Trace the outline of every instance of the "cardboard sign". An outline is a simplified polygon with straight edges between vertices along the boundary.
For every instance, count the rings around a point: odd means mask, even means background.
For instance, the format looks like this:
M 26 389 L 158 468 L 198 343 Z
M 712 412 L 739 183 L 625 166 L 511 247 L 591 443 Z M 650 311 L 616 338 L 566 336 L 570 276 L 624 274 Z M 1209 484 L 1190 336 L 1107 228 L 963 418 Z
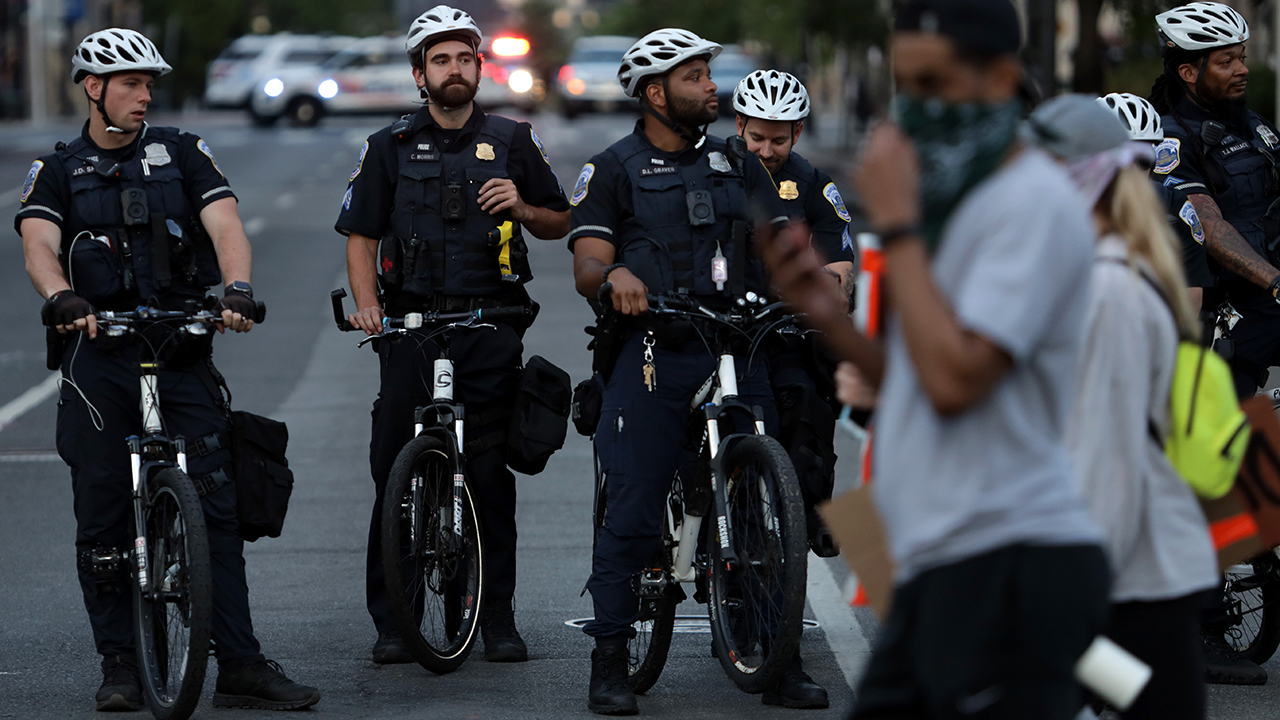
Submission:
M 1280 546 L 1280 422 L 1269 398 L 1264 395 L 1257 395 L 1241 404 L 1252 430 L 1249 444 L 1232 491 L 1222 499 L 1202 503 L 1219 558 L 1220 569 L 1240 562 L 1266 549 Z
M 892 602 L 894 565 L 888 551 L 882 527 L 872 499 L 872 487 L 865 486 L 844 494 L 819 506 L 818 510 L 837 543 L 846 562 L 856 575 L 866 596 L 867 603 L 882 622 L 886 618 Z

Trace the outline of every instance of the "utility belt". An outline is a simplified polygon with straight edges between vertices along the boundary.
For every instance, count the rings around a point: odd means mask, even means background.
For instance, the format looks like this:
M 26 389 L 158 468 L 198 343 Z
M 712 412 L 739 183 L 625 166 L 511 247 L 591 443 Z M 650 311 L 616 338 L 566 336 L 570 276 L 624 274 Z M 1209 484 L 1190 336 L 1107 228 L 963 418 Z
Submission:
M 495 295 L 464 296 L 460 295 L 442 295 L 424 296 L 408 293 L 387 293 L 383 298 L 384 313 L 393 317 L 401 317 L 409 313 L 458 313 L 500 307 L 524 307 L 529 309 L 520 322 L 509 322 L 521 338 L 536 319 L 541 307 L 531 297 L 523 284 L 513 286 L 505 292 Z

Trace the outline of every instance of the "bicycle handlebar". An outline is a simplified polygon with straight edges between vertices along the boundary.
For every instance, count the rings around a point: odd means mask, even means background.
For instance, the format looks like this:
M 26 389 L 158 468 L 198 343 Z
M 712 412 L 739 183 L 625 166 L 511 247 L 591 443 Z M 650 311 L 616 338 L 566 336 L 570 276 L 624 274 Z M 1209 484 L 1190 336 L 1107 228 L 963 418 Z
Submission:
M 384 328 L 413 330 L 433 324 L 462 322 L 473 318 L 482 322 L 500 322 L 513 323 L 527 318 L 530 310 L 523 306 L 502 306 L 504 307 L 483 308 L 472 311 L 447 313 L 434 311 L 423 313 L 410 313 L 402 318 L 384 317 Z M 335 322 L 341 331 L 348 332 L 360 330 L 345 317 L 341 301 L 346 297 L 346 289 L 339 288 L 330 292 Z

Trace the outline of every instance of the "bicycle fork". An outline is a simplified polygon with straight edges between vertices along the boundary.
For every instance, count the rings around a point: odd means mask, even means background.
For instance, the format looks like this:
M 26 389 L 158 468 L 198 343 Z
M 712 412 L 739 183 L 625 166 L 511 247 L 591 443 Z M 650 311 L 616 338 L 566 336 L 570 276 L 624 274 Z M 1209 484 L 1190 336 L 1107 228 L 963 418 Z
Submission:
M 451 504 L 452 518 L 452 530 L 449 541 L 449 550 L 454 553 L 460 549 L 463 541 L 462 517 L 465 488 L 465 476 L 463 472 L 465 461 L 465 408 L 453 406 L 453 363 L 445 356 L 434 361 L 433 372 L 433 402 L 452 406 L 453 433 L 456 441 L 456 450 L 459 461 L 453 476 Z M 416 544 L 417 536 L 420 527 L 417 516 L 418 509 L 423 507 L 424 481 L 416 475 L 411 478 L 411 490 L 413 501 L 410 508 L 411 516 L 410 520 L 411 538 Z M 415 426 L 415 436 L 420 435 L 424 428 L 423 422 L 417 422 Z
M 127 439 L 130 456 L 130 463 L 134 506 L 135 536 L 134 549 L 137 580 L 140 590 L 144 593 L 148 590 L 149 582 L 147 547 L 145 532 L 145 500 L 141 488 L 142 457 L 142 440 L 136 436 L 132 436 Z M 162 429 L 157 390 L 157 375 L 158 363 L 141 363 L 140 390 L 140 401 L 144 431 L 148 437 L 160 433 Z M 180 459 L 185 471 L 185 452 Z

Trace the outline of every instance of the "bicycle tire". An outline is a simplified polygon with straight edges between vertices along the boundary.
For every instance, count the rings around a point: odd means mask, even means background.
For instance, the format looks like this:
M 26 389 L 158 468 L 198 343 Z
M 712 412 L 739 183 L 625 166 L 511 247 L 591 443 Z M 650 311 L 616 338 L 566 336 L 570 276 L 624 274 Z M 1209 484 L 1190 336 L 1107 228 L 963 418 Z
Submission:
M 410 441 L 399 454 L 389 476 L 382 511 L 382 554 L 391 610 L 407 650 L 421 666 L 437 674 L 455 671 L 468 657 L 476 641 L 483 588 L 483 553 L 478 522 L 469 487 L 465 483 L 462 522 L 464 540 L 460 548 L 452 551 L 445 545 L 452 531 L 452 493 L 454 477 L 461 469 L 454 467 L 445 439 L 436 435 L 422 435 Z M 418 502 L 414 502 L 413 485 L 415 478 L 422 484 Z
M 1234 567 L 1227 570 L 1224 587 L 1227 604 L 1233 614 L 1239 615 L 1239 620 L 1224 632 L 1225 639 L 1242 657 L 1260 665 L 1269 660 L 1280 646 L 1280 566 L 1274 555 L 1264 555 L 1252 560 L 1250 574 L 1233 573 Z
M 144 522 L 148 561 L 149 583 L 156 590 L 145 595 L 137 581 L 136 561 L 132 577 L 135 630 L 140 677 L 148 707 L 158 720 L 187 720 L 196 708 L 203 688 L 208 662 L 212 616 L 212 585 L 207 532 L 201 500 L 190 478 L 178 468 L 163 468 L 149 482 L 149 495 L 144 506 Z
M 727 675 L 745 692 L 758 693 L 775 688 L 787 668 L 800 643 L 807 576 L 807 537 L 803 504 L 795 472 L 784 449 L 775 439 L 765 436 L 740 437 L 725 450 L 724 479 L 732 528 L 731 540 L 739 561 L 733 570 L 726 569 L 714 522 L 706 522 L 710 552 L 708 610 L 717 657 Z

